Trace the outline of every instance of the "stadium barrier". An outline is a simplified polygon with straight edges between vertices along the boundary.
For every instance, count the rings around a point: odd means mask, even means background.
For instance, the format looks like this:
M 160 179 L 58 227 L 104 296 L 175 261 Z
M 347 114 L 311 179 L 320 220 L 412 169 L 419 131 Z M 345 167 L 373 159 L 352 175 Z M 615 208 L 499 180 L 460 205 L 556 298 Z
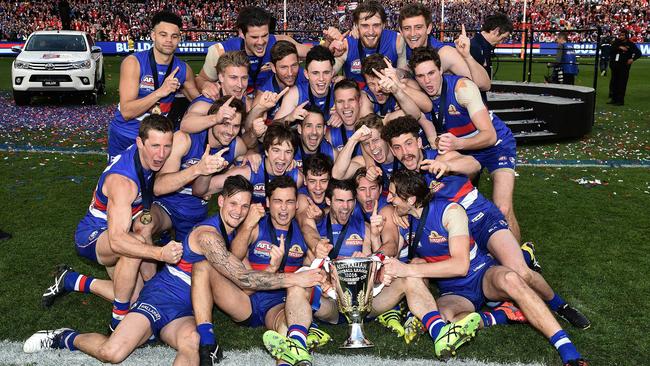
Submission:
M 209 47 L 218 42 L 210 41 L 185 41 L 180 43 L 177 54 L 206 54 Z M 100 47 L 105 55 L 124 55 L 129 53 L 128 42 L 96 42 L 96 45 Z M 536 42 L 529 45 L 532 54 L 538 56 L 554 56 L 557 49 L 557 43 L 551 42 Z M 577 55 L 582 56 L 596 56 L 597 43 L 567 43 L 573 47 Z M 521 42 L 500 44 L 495 50 L 495 54 L 500 55 L 518 55 L 521 51 Z M 23 46 L 24 42 L 0 42 L 0 56 L 16 56 L 16 54 L 10 49 L 14 46 Z M 147 50 L 151 48 L 151 43 L 147 41 L 137 41 L 134 46 L 135 51 Z M 636 43 L 645 58 L 650 56 L 650 43 Z M 452 46 L 453 43 L 446 43 Z

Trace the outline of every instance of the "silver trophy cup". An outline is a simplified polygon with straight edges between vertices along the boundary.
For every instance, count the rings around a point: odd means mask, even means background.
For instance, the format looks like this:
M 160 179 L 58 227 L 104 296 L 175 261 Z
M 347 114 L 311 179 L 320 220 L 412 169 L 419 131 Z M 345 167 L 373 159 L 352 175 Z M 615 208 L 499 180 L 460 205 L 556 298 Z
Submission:
M 367 339 L 363 333 L 363 322 L 365 317 L 372 311 L 373 289 L 376 272 L 380 263 L 370 258 L 346 258 L 335 260 L 330 263 L 330 271 L 331 281 L 335 288 L 337 301 L 339 310 L 346 318 L 350 327 L 350 334 L 348 338 L 339 348 L 348 349 L 374 347 L 374 344 Z

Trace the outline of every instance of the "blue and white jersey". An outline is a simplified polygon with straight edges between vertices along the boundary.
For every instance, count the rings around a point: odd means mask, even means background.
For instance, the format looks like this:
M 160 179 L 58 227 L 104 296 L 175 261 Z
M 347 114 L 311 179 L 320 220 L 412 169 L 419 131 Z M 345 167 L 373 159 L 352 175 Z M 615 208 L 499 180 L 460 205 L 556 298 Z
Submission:
M 125 120 L 120 109 L 120 104 L 118 104 L 114 117 L 111 121 L 109 127 L 111 133 L 116 133 L 131 139 L 135 142 L 142 119 L 149 115 L 149 110 L 141 115 L 129 120 Z M 139 82 L 138 95 L 137 99 L 141 99 L 154 92 L 154 81 L 150 64 L 150 54 L 153 50 L 149 50 L 133 53 L 139 64 L 139 71 L 140 77 Z M 175 76 L 179 81 L 182 91 L 182 86 L 186 79 L 187 64 L 175 56 L 172 60 L 171 70 L 173 71 L 177 66 L 179 69 Z M 165 116 L 170 112 L 176 93 L 172 93 L 159 100 L 161 112 L 161 114 Z M 159 86 L 163 86 L 166 72 L 170 65 L 156 64 L 157 77 Z
M 294 272 L 303 266 L 304 258 L 308 249 L 297 222 L 293 219 L 289 227 L 291 234 L 286 230 L 275 229 L 272 224 L 272 220 L 269 213 L 262 218 L 259 223 L 258 237 L 249 245 L 247 257 L 252 269 L 261 271 L 265 269 L 269 266 L 271 257 L 270 255 L 272 246 L 279 246 L 280 236 L 284 235 L 285 241 L 286 262 L 284 268 L 280 268 L 279 272 L 289 273 Z M 272 237 L 275 232 L 276 238 Z
M 367 48 L 362 45 L 359 40 L 351 36 L 345 37 L 348 43 L 347 52 L 347 57 L 343 65 L 343 69 L 345 77 L 355 80 L 358 84 L 364 85 L 365 81 L 361 72 L 362 66 L 362 62 L 366 57 L 376 53 L 380 53 L 389 59 L 393 66 L 397 68 L 398 53 L 396 43 L 398 37 L 398 33 L 392 30 L 383 29 L 378 42 L 378 47 L 372 48 Z M 361 48 L 361 55 L 359 51 Z
M 136 184 L 138 191 L 137 197 L 131 204 L 131 213 L 134 218 L 142 209 L 142 190 L 136 169 L 134 159 L 138 152 L 137 145 L 134 144 L 124 151 L 113 160 L 101 174 L 95 189 L 93 195 L 90 205 L 86 214 L 82 221 L 90 221 L 101 226 L 107 226 L 107 209 L 108 199 L 102 191 L 106 178 L 112 174 L 117 174 L 127 178 Z M 153 172 L 143 168 L 143 174 L 146 184 L 150 184 Z
M 190 182 L 176 192 L 156 197 L 167 207 L 173 207 L 174 211 L 185 217 L 199 218 L 201 219 L 206 217 L 208 209 L 208 202 L 192 194 L 192 186 L 193 182 Z M 181 163 L 180 170 L 187 169 L 200 162 L 208 142 L 209 129 L 198 133 L 190 134 L 191 144 L 186 154 L 181 159 Z M 236 136 L 228 146 L 229 150 L 223 154 L 223 158 L 227 161 L 232 164 L 234 160 L 238 141 Z M 223 149 L 223 147 L 210 149 L 210 154 L 214 154 Z
M 453 75 L 442 75 L 447 85 L 445 97 L 445 106 L 440 106 L 442 98 L 438 98 L 432 99 L 433 105 L 433 111 L 426 116 L 431 121 L 436 121 L 438 113 L 442 110 L 444 114 L 444 123 L 442 127 L 442 131 L 436 131 L 439 133 L 444 133 L 448 132 L 458 137 L 463 138 L 471 137 L 479 133 L 472 121 L 468 111 L 465 107 L 461 106 L 456 98 L 455 89 L 458 81 L 464 77 Z M 491 119 L 497 135 L 497 142 L 501 144 L 515 146 L 515 141 L 511 131 L 500 118 L 490 112 Z
M 334 259 L 339 258 L 351 257 L 354 252 L 361 252 L 363 249 L 363 242 L 366 235 L 365 224 L 362 217 L 351 214 L 346 225 L 332 223 L 329 213 L 324 218 L 317 223 L 317 228 L 319 233 L 322 238 L 328 238 L 333 246 L 334 246 L 332 250 L 335 250 L 337 243 L 341 240 L 340 250 Z M 328 226 L 331 226 L 331 234 L 329 233 Z M 343 239 L 339 239 L 341 235 L 345 235 Z M 334 255 L 331 251 L 329 255 Z
M 354 134 L 355 130 L 350 130 L 345 128 L 345 125 L 341 125 L 340 127 L 336 128 L 328 128 L 330 139 L 331 144 L 337 151 L 341 151 L 348 141 L 350 137 Z M 362 154 L 361 149 L 361 145 L 359 142 L 355 147 L 353 152 L 352 157 Z
M 415 251 L 416 256 L 425 260 L 430 263 L 440 262 L 449 259 L 451 256 L 449 248 L 449 234 L 443 224 L 443 215 L 452 203 L 438 200 L 431 200 L 423 212 L 423 216 L 426 213 L 424 220 L 415 218 L 409 215 L 410 228 L 406 230 L 403 229 L 399 230 L 407 244 L 415 240 L 421 223 L 425 225 L 421 230 L 419 241 L 412 244 L 416 246 Z M 479 266 L 483 265 L 486 259 L 487 254 L 480 250 L 470 235 L 470 245 L 469 249 L 470 265 L 469 274 Z M 466 277 L 459 277 L 438 279 L 438 285 L 442 288 L 449 286 L 462 284 Z
M 256 173 L 251 169 L 250 177 L 250 181 L 254 188 L 253 195 L 252 203 L 260 203 L 266 206 L 266 193 L 265 189 L 267 181 L 269 182 L 277 177 L 266 172 L 265 163 L 266 157 L 262 155 L 261 163 L 257 173 Z M 300 173 L 299 168 L 294 166 L 292 169 L 285 171 L 284 175 L 291 177 L 297 184 Z M 248 164 L 250 168 L 250 162 L 246 164 Z
M 328 92 L 326 96 L 319 97 L 313 94 L 308 83 L 298 84 L 296 86 L 298 90 L 298 97 L 297 106 L 298 106 L 307 101 L 313 102 L 323 113 L 325 122 L 329 120 L 330 116 L 330 112 L 334 105 L 334 100 L 333 85 L 330 85 Z

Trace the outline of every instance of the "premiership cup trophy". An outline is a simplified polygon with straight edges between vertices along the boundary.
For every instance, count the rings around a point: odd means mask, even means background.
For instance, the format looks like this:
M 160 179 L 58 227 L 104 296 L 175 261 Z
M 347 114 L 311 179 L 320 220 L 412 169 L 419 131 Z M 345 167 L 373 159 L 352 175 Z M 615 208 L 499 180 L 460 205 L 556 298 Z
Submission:
M 372 303 L 373 297 L 384 287 L 381 285 L 375 288 L 374 284 L 377 271 L 382 263 L 376 259 L 368 258 L 345 258 L 330 262 L 330 275 L 331 281 L 335 288 L 337 302 L 339 310 L 346 318 L 350 326 L 350 335 L 340 348 L 348 349 L 374 347 L 374 345 L 363 335 L 363 323 L 364 319 L 372 310 Z

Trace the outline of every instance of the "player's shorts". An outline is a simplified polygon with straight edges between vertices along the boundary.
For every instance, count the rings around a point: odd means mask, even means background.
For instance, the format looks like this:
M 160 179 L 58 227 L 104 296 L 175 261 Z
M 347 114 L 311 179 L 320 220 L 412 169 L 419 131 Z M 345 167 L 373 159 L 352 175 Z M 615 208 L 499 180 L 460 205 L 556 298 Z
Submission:
M 207 210 L 202 210 L 200 215 L 189 215 L 179 212 L 172 203 L 165 199 L 159 199 L 153 202 L 155 204 L 165 211 L 172 221 L 172 227 L 174 228 L 176 241 L 183 242 L 190 233 L 196 224 L 200 223 L 207 218 Z
M 486 300 L 482 287 L 482 281 L 488 269 L 497 264 L 497 262 L 490 256 L 484 255 L 483 260 L 471 266 L 466 277 L 459 279 L 442 280 L 438 282 L 440 297 L 447 295 L 456 295 L 467 299 L 474 305 L 476 312 L 480 309 Z
M 106 221 L 101 220 L 93 220 L 87 217 L 81 220 L 76 229 L 75 234 L 75 246 L 76 250 L 79 255 L 92 261 L 98 263 L 96 248 L 97 240 L 102 233 L 107 230 L 107 225 Z
M 183 284 L 170 285 L 168 282 L 171 277 L 168 273 L 163 273 L 164 269 L 150 280 L 146 282 L 137 300 L 131 307 L 130 312 L 138 313 L 143 315 L 149 320 L 152 331 L 156 338 L 160 338 L 160 331 L 167 325 L 173 321 L 180 318 L 193 315 L 193 311 L 191 301 L 190 286 Z
M 481 164 L 481 168 L 487 169 L 490 174 L 496 170 L 506 168 L 515 170 L 516 166 L 516 143 L 514 138 L 510 133 L 509 136 L 496 145 L 491 147 L 479 150 L 464 151 L 464 153 L 471 155 Z
M 470 233 L 481 251 L 488 253 L 488 242 L 491 236 L 496 232 L 502 230 L 508 230 L 509 226 L 504 216 L 498 208 L 493 204 L 485 205 L 484 209 L 477 212 L 468 213 L 469 225 Z
M 262 291 L 256 292 L 250 295 L 251 309 L 251 315 L 246 325 L 252 327 L 265 326 L 265 317 L 268 311 L 277 305 L 286 302 L 286 290 L 272 290 L 270 291 Z
M 135 138 L 133 138 L 120 134 L 113 129 L 109 127 L 108 136 L 108 158 L 109 163 L 118 155 L 119 155 L 130 146 L 135 143 Z

